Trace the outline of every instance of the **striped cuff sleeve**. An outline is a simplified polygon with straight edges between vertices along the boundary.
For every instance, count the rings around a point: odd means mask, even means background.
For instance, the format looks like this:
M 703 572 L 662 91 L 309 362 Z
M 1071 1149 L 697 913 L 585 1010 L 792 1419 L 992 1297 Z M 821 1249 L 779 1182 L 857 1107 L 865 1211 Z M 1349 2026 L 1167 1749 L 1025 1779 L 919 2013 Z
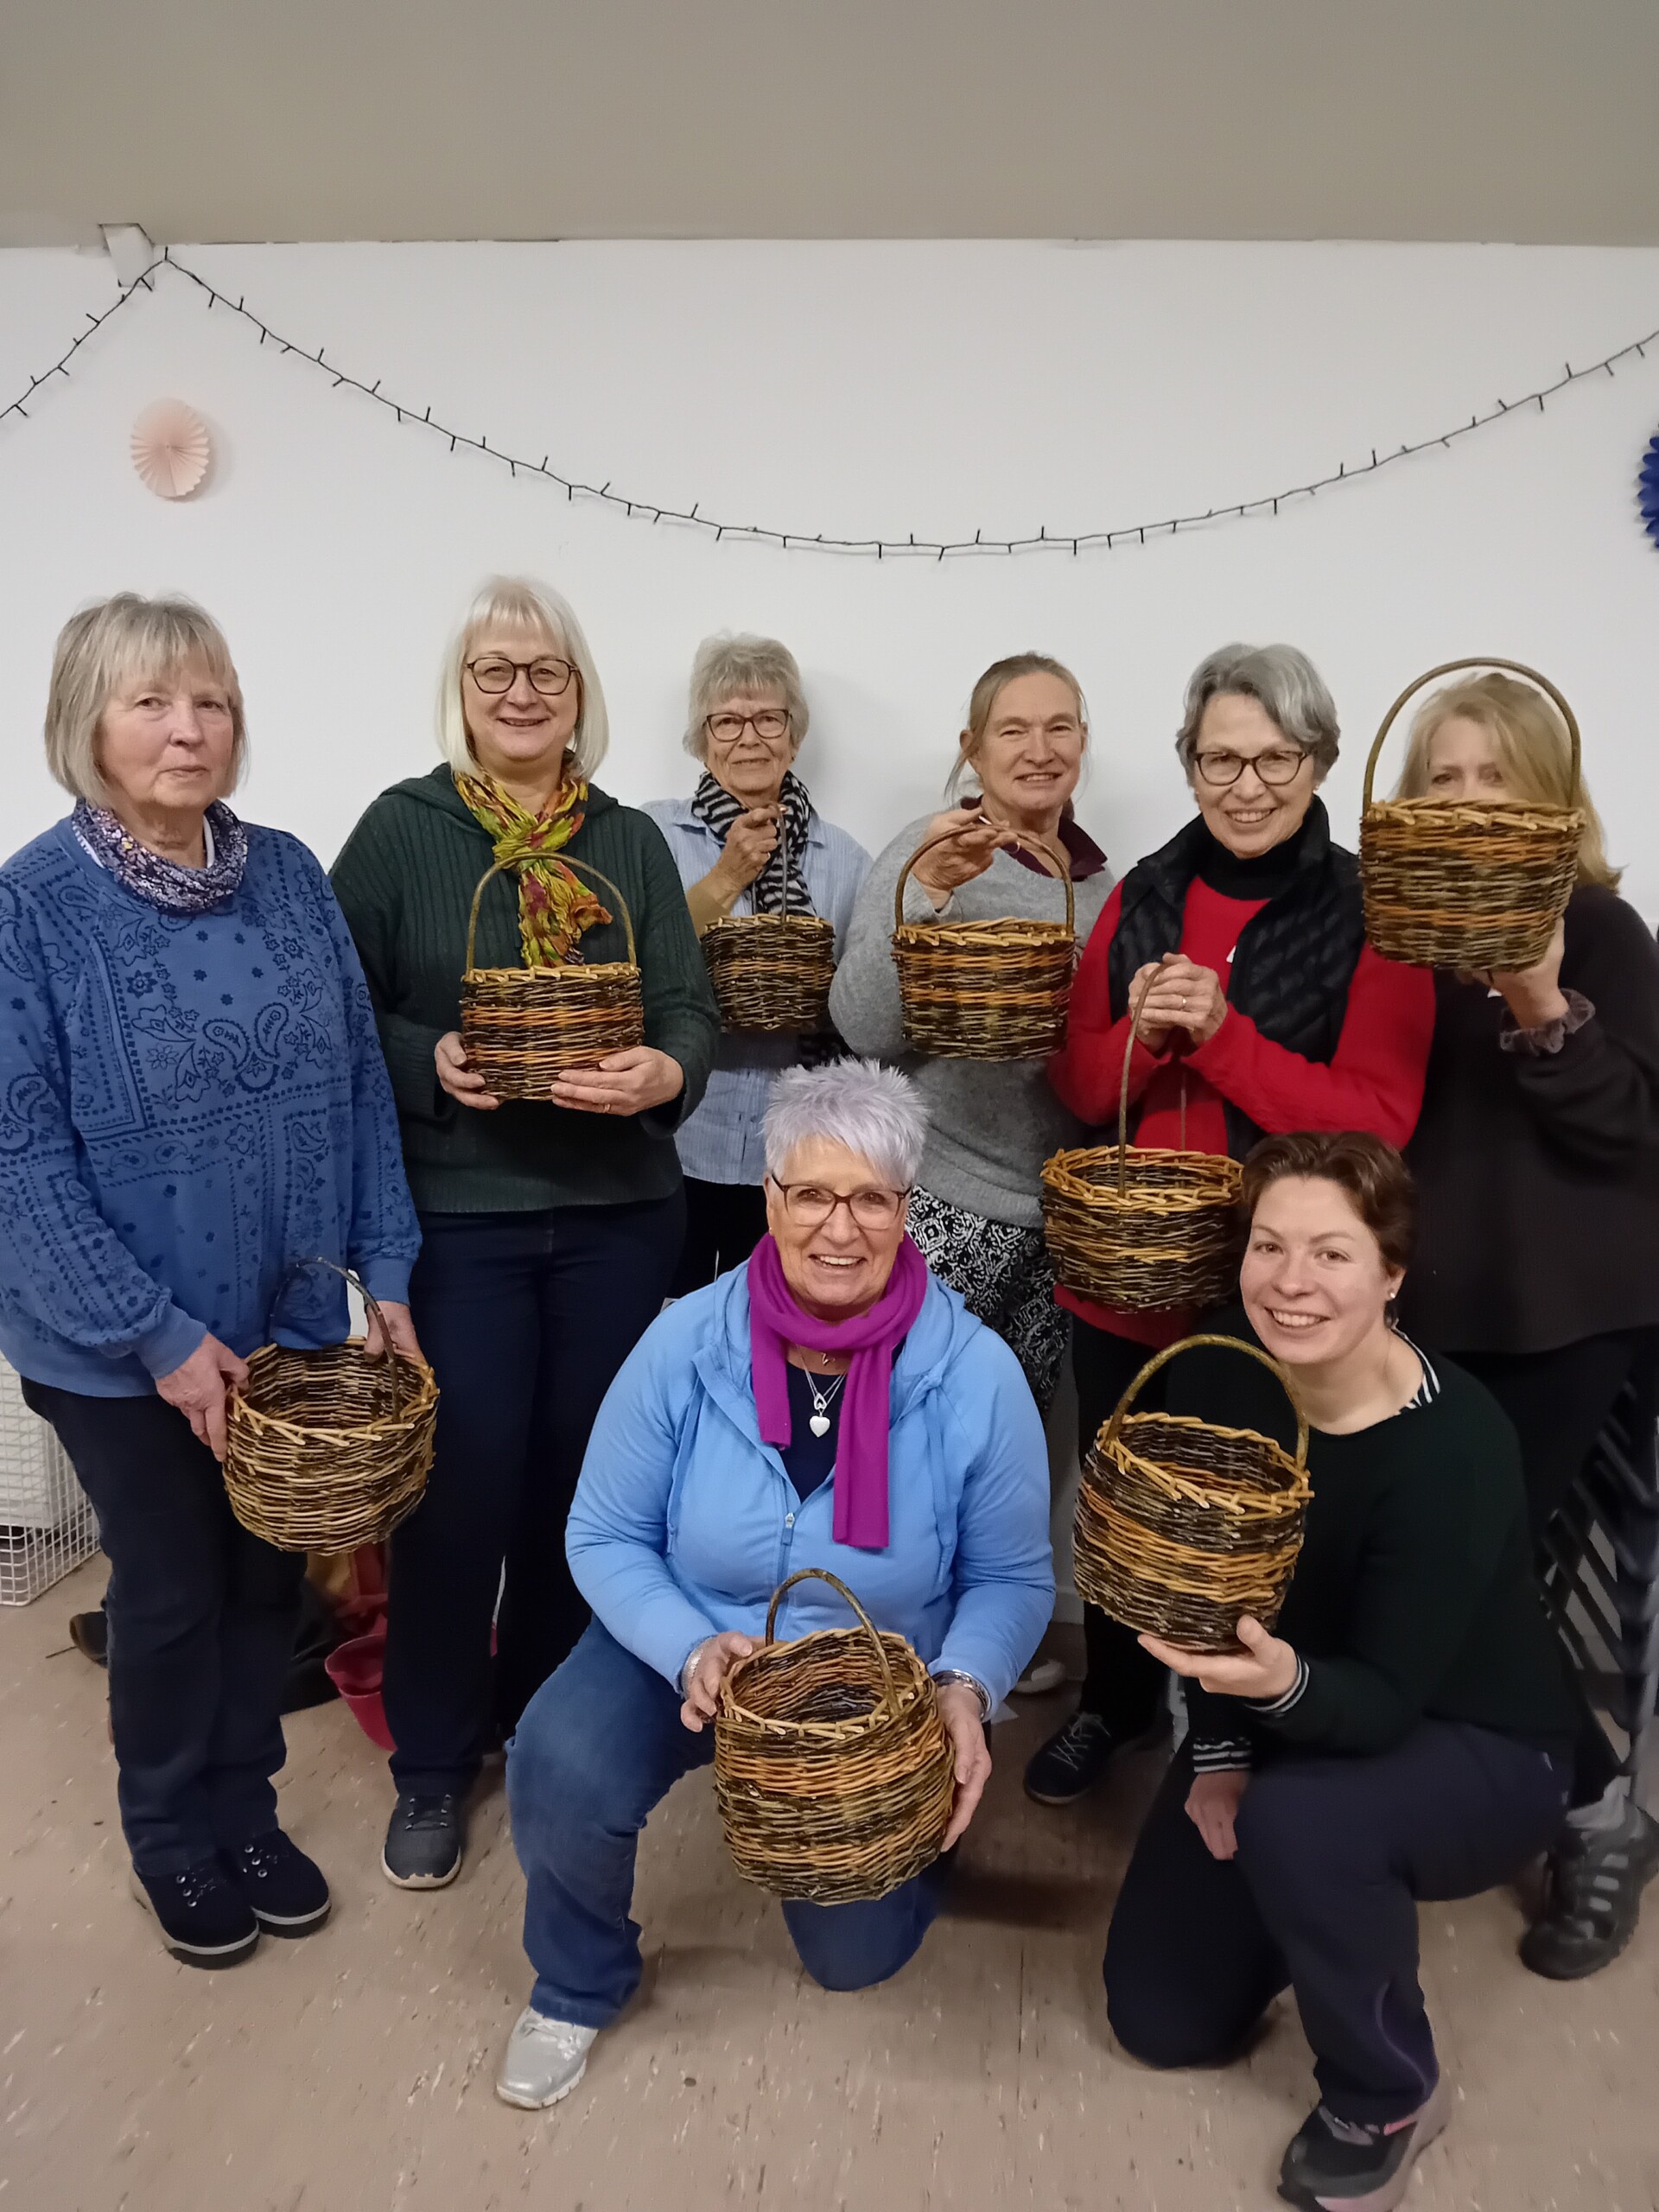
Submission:
M 1271 1721 L 1287 1713 L 1298 1704 L 1306 1691 L 1309 1680 L 1309 1669 L 1306 1658 L 1298 1654 L 1297 1674 L 1292 1686 L 1277 1699 L 1271 1700 L 1246 1700 L 1252 1711 L 1264 1719 Z
M 1211 1737 L 1193 1738 L 1190 1745 L 1192 1763 L 1195 1774 L 1248 1770 L 1253 1766 L 1253 1748 L 1247 1736 L 1222 1738 Z

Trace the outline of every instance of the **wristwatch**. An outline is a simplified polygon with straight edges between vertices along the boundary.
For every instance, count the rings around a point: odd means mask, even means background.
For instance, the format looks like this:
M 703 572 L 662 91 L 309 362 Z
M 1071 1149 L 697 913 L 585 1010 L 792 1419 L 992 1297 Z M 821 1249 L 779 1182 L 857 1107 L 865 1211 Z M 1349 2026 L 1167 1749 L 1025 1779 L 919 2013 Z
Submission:
M 963 1687 L 972 1691 L 978 1700 L 982 1723 L 988 1718 L 992 1704 L 990 1694 L 983 1684 L 976 1678 L 964 1671 L 957 1669 L 943 1669 L 934 1674 L 932 1678 L 937 1686 L 952 1685 Z

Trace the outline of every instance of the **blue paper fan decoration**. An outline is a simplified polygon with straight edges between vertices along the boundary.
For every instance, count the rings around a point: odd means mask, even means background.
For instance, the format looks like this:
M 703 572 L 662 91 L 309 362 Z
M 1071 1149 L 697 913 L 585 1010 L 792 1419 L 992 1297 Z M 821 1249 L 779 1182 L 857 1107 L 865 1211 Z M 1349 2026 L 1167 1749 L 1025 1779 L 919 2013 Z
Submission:
M 1655 435 L 1647 447 L 1639 474 L 1639 505 L 1646 531 L 1656 545 L 1659 547 L 1659 435 Z

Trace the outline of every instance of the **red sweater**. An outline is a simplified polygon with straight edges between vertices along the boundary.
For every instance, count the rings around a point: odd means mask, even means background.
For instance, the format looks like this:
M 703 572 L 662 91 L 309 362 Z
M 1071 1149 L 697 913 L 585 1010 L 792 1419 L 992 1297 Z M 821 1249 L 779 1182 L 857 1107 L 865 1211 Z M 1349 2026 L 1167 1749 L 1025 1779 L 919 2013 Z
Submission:
M 1211 1039 L 1193 1046 L 1183 1031 L 1173 1031 L 1166 1048 L 1156 1054 L 1137 1039 L 1130 1068 L 1129 1102 L 1142 1108 L 1132 1140 L 1139 1147 L 1227 1154 L 1224 1101 L 1230 1101 L 1266 1132 L 1364 1129 L 1402 1147 L 1417 1122 L 1434 1020 L 1434 984 L 1431 972 L 1386 961 L 1367 944 L 1351 982 L 1342 1032 L 1330 1064 L 1312 1061 L 1265 1038 L 1249 1017 L 1230 1007 Z M 1111 1018 L 1108 957 L 1120 915 L 1121 887 L 1113 891 L 1089 940 L 1074 983 L 1065 1046 L 1048 1063 L 1052 1085 L 1069 1109 L 1114 1144 L 1128 1020 Z M 1179 950 L 1190 961 L 1216 971 L 1225 990 L 1240 933 L 1266 901 L 1229 899 L 1195 878 L 1187 891 Z M 1148 1346 L 1176 1342 L 1191 1326 L 1189 1313 L 1132 1313 L 1103 1307 L 1061 1288 L 1058 1302 L 1093 1325 Z

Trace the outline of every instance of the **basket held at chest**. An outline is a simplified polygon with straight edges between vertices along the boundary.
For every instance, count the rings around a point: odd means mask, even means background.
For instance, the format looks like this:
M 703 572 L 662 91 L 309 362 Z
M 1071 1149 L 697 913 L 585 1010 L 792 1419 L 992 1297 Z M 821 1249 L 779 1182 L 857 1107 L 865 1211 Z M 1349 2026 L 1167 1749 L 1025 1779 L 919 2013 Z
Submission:
M 732 1668 L 722 1684 L 715 1726 L 715 1789 L 728 1844 L 739 1873 L 780 1897 L 827 1904 L 879 1898 L 920 1872 L 938 1857 L 954 1798 L 955 1753 L 940 1714 L 935 1686 L 915 1651 L 900 1635 L 877 1631 L 850 1588 L 824 1569 L 803 1569 L 781 1583 L 770 1603 L 764 1644 Z M 789 1589 L 807 1578 L 826 1581 L 845 1599 L 861 1623 L 857 1629 L 817 1630 L 789 1643 L 773 1640 L 779 1605 Z
M 1436 679 L 1466 669 L 1502 670 L 1526 677 L 1547 694 L 1563 717 L 1572 747 L 1572 790 L 1580 791 L 1580 730 L 1570 705 L 1549 680 L 1525 664 L 1494 658 L 1474 658 L 1444 663 L 1414 680 L 1387 710 L 1366 763 L 1359 849 L 1366 936 L 1375 950 L 1388 958 L 1412 964 L 1473 971 L 1525 969 L 1541 960 L 1576 882 L 1584 814 L 1580 807 L 1416 798 L 1374 801 L 1373 781 L 1381 748 L 1400 712 L 1414 694 Z
M 926 851 L 966 831 L 952 830 L 924 842 L 904 865 L 896 885 L 892 950 L 899 989 L 905 1036 L 912 1047 L 937 1056 L 1004 1061 L 1047 1056 L 1063 1044 L 1076 957 L 1074 892 L 1069 864 L 1038 839 L 1020 839 L 1064 884 L 1065 923 L 1020 918 L 952 923 L 907 924 L 904 918 L 904 893 L 911 872 Z
M 314 1351 L 267 1344 L 250 1356 L 247 1382 L 229 1394 L 224 1481 L 234 1516 L 251 1533 L 284 1552 L 342 1551 L 384 1540 L 416 1509 L 423 1492 L 432 1460 L 438 1389 L 429 1369 L 401 1352 L 369 1359 L 359 1338 Z M 355 1274 L 321 1257 L 292 1268 L 277 1294 L 307 1265 L 330 1268 L 359 1289 L 387 1345 L 391 1341 L 379 1310 Z
M 780 912 L 727 917 L 715 920 L 702 936 L 702 952 L 725 1032 L 813 1034 L 825 1028 L 835 969 L 834 926 L 825 918 Z M 784 882 L 788 882 L 788 830 L 786 814 L 782 830 Z
M 645 1042 L 642 987 L 632 922 L 621 892 L 609 878 L 584 861 L 581 874 L 593 877 L 613 896 L 626 936 L 627 961 L 588 964 L 574 962 L 545 967 L 480 969 L 474 964 L 480 905 L 487 883 L 508 864 L 497 862 L 486 872 L 475 890 L 469 917 L 461 993 L 461 1033 L 469 1066 L 484 1077 L 488 1093 L 503 1100 L 546 1100 L 561 1072 L 594 1066 L 607 1056 Z
M 1237 1621 L 1248 1613 L 1270 1629 L 1276 1620 L 1298 1559 L 1310 1490 L 1306 1470 L 1308 1427 L 1286 1370 L 1253 1344 L 1220 1336 L 1198 1334 L 1158 1353 L 1142 1368 L 1085 1454 L 1074 1527 L 1074 1580 L 1079 1594 L 1128 1627 L 1198 1652 L 1236 1651 Z M 1297 1416 L 1297 1442 L 1294 1456 L 1268 1437 L 1184 1415 L 1130 1410 L 1150 1376 L 1179 1354 L 1205 1344 L 1224 1346 L 1260 1360 L 1281 1382 Z

